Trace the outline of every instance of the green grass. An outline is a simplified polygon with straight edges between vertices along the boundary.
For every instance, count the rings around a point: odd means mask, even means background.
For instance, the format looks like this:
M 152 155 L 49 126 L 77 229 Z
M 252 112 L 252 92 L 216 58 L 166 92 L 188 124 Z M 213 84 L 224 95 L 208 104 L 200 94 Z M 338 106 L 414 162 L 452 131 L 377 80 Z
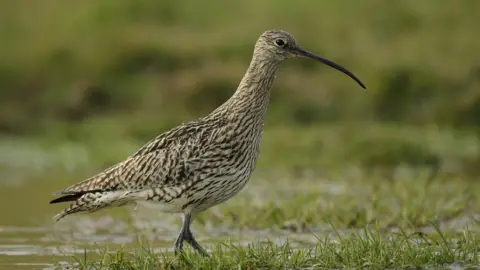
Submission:
M 408 233 L 402 230 L 396 233 L 384 234 L 366 227 L 359 231 L 342 235 L 334 227 L 333 237 L 312 235 L 317 242 L 307 247 L 297 247 L 287 242 L 283 244 L 276 244 L 270 241 L 264 241 L 260 243 L 252 243 L 245 246 L 228 241 L 214 244 L 209 258 L 202 257 L 188 249 L 180 257 L 176 257 L 171 253 L 156 253 L 146 246 L 133 251 L 121 249 L 112 253 L 106 249 L 102 249 L 94 256 L 96 260 L 91 260 L 87 254 L 75 258 L 79 267 L 86 269 L 233 269 L 257 269 L 308 268 L 323 269 L 356 268 L 382 269 L 389 268 L 426 267 L 447 267 L 452 264 L 465 267 L 471 266 L 479 267 L 480 243 L 479 234 L 466 230 L 460 233 L 452 235 L 446 235 L 435 226 L 436 232 L 430 234 L 416 233 Z
M 213 209 L 198 218 L 197 222 L 202 224 L 230 226 L 236 228 L 252 229 L 275 228 L 297 231 L 305 231 L 312 227 L 323 228 L 327 226 L 329 221 L 335 222 L 342 229 L 361 227 L 372 222 L 378 222 L 378 226 L 383 229 L 400 226 L 419 227 L 428 225 L 429 219 L 435 218 L 445 221 L 451 220 L 480 211 L 480 204 L 475 193 L 480 189 L 479 184 L 463 183 L 459 180 L 455 181 L 451 179 L 437 180 L 427 186 L 422 178 L 403 179 L 392 184 L 383 179 L 370 180 L 344 175 L 329 181 L 310 176 L 305 179 L 300 177 L 288 179 L 272 174 L 269 179 L 257 184 L 252 182 L 252 188 L 237 199 L 229 203 L 227 207 Z M 276 186 L 275 190 L 268 190 L 272 186 Z
M 465 177 L 441 174 L 431 182 L 427 181 L 428 171 L 421 171 L 417 176 L 414 171 L 406 169 L 406 175 L 399 174 L 394 180 L 388 180 L 379 175 L 370 176 L 359 171 L 330 170 L 326 172 L 314 171 L 258 170 L 245 190 L 228 202 L 208 210 L 195 219 L 192 229 L 202 245 L 210 250 L 211 258 L 203 258 L 187 249 L 184 257 L 180 259 L 174 257 L 168 249 L 172 248 L 174 238 L 167 240 L 163 237 L 160 246 L 154 236 L 162 236 L 154 225 L 137 232 L 133 226 L 127 232 L 148 239 L 129 244 L 124 247 L 117 245 L 101 245 L 95 253 L 96 247 L 89 244 L 86 256 L 77 255 L 70 263 L 78 262 L 83 267 L 90 269 L 150 269 L 155 266 L 159 269 L 247 269 L 309 268 L 356 268 L 363 267 L 377 269 L 394 268 L 460 265 L 480 267 L 480 235 L 478 230 L 480 207 L 478 196 L 480 182 Z M 180 226 L 180 217 L 146 211 L 138 213 L 137 221 L 148 223 L 152 220 L 161 220 L 161 226 Z M 129 222 L 124 210 L 112 210 L 92 214 L 93 221 L 105 215 L 112 215 L 116 223 Z

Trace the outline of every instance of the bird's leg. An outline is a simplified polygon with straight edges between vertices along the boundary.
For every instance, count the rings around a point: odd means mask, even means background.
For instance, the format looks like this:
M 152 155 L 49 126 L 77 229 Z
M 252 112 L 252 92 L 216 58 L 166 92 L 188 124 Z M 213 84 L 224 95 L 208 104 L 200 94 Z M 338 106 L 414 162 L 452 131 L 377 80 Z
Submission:
M 183 246 L 183 241 L 185 241 L 196 251 L 200 253 L 200 254 L 204 256 L 208 256 L 208 254 L 200 245 L 195 239 L 190 229 L 190 225 L 192 220 L 192 216 L 190 213 L 184 215 L 183 224 L 182 229 L 175 243 L 175 255 L 178 255 L 178 252 L 182 252 Z

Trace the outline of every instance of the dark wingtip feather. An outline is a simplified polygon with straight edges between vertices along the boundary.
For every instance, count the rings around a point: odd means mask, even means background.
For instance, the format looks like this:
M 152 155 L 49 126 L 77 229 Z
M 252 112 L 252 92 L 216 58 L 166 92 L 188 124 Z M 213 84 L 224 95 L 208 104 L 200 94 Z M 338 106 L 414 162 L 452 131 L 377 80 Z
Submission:
M 74 201 L 81 197 L 84 193 L 78 193 L 76 194 L 66 195 L 53 200 L 48 203 L 51 204 L 52 204 L 64 202 Z
M 52 204 L 64 202 L 74 201 L 78 199 L 82 196 L 87 193 L 92 193 L 104 191 L 105 190 L 95 189 L 97 190 L 92 190 L 77 192 L 65 192 L 65 190 L 63 190 L 53 193 L 53 195 L 59 195 L 64 194 L 64 196 L 60 197 L 49 202 L 49 204 Z

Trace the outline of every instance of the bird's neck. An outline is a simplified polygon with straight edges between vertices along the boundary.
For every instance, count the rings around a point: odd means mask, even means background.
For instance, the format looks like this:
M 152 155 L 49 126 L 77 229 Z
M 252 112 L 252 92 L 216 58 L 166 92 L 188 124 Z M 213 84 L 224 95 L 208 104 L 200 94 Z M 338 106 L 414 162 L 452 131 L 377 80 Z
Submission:
M 254 56 L 248 68 L 237 89 L 230 99 L 221 106 L 223 113 L 225 113 L 228 118 L 241 119 L 241 115 L 247 114 L 255 119 L 256 124 L 262 124 L 269 104 L 270 92 L 275 76 L 279 66 L 278 62 L 269 60 L 256 56 Z

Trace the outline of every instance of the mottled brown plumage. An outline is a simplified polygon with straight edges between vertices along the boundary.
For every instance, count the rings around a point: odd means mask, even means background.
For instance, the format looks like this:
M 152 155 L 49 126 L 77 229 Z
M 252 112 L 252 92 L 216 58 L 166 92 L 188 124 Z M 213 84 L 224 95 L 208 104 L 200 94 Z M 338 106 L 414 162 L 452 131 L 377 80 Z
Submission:
M 265 116 L 269 102 L 270 92 L 280 62 L 290 57 L 301 56 L 315 59 L 340 70 L 355 80 L 363 87 L 362 83 L 352 74 L 344 68 L 300 48 L 292 35 L 284 31 L 272 30 L 263 33 L 257 41 L 249 68 L 232 97 L 210 114 L 202 118 L 178 126 L 156 137 L 126 159 L 96 175 L 56 193 L 63 196 L 50 203 L 72 201 L 71 205 L 53 218 L 57 221 L 68 215 L 79 212 L 93 212 L 107 207 L 138 203 L 155 207 L 164 212 L 184 214 L 184 224 L 175 245 L 177 250 L 181 251 L 185 241 L 202 254 L 207 254 L 195 240 L 190 230 L 190 224 L 195 215 L 236 195 L 247 183 L 254 169 L 258 157 Z

